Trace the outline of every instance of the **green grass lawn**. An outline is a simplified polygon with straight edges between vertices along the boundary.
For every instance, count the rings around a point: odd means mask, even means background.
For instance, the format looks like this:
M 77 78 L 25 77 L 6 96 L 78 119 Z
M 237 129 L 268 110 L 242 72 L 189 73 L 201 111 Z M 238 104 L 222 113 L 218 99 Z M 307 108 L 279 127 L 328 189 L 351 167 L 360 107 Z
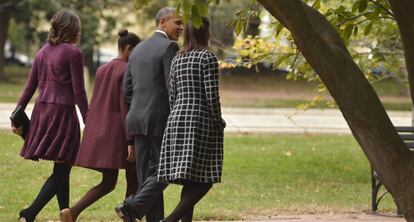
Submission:
M 0 81 L 0 102 L 7 102 L 16 103 L 19 98 L 21 95 L 24 88 L 24 85 L 29 72 L 30 72 L 30 67 L 26 67 L 6 66 L 5 69 L 6 77 L 9 79 L 6 81 Z
M 196 207 L 195 220 L 230 220 L 288 213 L 296 214 L 330 212 L 340 213 L 368 211 L 370 207 L 370 183 L 369 164 L 352 136 L 330 135 L 236 135 L 230 134 L 225 137 L 225 156 L 222 183 L 216 185 Z M 0 131 L 0 149 L 3 153 L 0 157 L 0 222 L 15 221 L 17 217 L 17 212 L 31 202 L 50 173 L 52 164 L 46 161 L 34 162 L 21 159 L 18 154 L 23 141 L 8 132 Z M 115 191 L 87 209 L 81 216 L 78 221 L 119 221 L 112 209 L 123 200 L 125 183 L 123 171 L 119 178 L 119 183 Z M 76 167 L 71 173 L 71 204 L 76 201 L 92 186 L 100 181 L 100 176 L 97 172 Z M 58 220 L 58 209 L 55 197 L 40 214 L 37 221 Z M 170 212 L 178 201 L 180 187 L 175 185 L 169 187 L 165 193 L 166 203 L 166 213 Z M 390 195 L 386 195 L 385 201 L 381 202 L 380 210 L 391 211 L 396 209 L 390 199 Z

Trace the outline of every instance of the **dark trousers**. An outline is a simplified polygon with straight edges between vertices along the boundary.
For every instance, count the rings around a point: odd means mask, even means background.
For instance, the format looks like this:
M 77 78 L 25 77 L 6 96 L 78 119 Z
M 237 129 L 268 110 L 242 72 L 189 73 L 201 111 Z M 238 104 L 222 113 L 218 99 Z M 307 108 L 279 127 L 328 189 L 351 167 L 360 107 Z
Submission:
M 169 185 L 157 182 L 157 175 L 162 139 L 161 137 L 148 136 L 144 135 L 136 135 L 134 139 L 135 141 L 135 145 L 136 163 L 138 183 L 141 185 L 137 193 L 125 199 L 125 203 L 133 209 L 134 209 L 136 217 L 141 220 L 143 216 L 146 216 L 146 222 L 158 222 L 164 218 L 163 190 Z

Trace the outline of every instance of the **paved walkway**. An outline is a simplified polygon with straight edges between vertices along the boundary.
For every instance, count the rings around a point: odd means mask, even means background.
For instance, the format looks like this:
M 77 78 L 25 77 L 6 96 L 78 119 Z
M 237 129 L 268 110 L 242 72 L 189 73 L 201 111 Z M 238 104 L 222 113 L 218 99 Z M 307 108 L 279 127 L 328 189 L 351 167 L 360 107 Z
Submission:
M 289 108 L 268 109 L 264 108 L 225 108 L 222 109 L 224 118 L 228 124 L 226 130 L 228 132 L 234 132 L 247 133 L 251 132 L 290 133 L 351 133 L 351 132 L 341 112 L 337 109 L 327 109 L 323 110 L 319 109 L 312 109 L 305 111 Z M 388 113 L 392 121 L 396 125 L 411 125 L 411 112 L 403 111 L 392 111 Z
M 256 222 L 264 222 L 262 221 L 269 222 L 405 222 L 405 218 L 397 217 L 391 215 L 367 214 L 321 214 L 299 215 L 283 215 L 275 216 L 264 218 L 259 218 L 251 220 L 247 219 L 243 221 Z
M 288 108 L 273 109 L 263 108 L 233 108 L 225 107 L 222 109 L 223 117 L 227 123 L 226 132 L 229 133 L 342 133 L 349 134 L 350 130 L 340 111 L 336 109 L 327 109 L 323 110 L 317 109 L 312 109 L 304 111 Z M 10 125 L 9 116 L 15 105 L 8 103 L 0 103 L 0 129 L 9 129 Z M 388 113 L 392 121 L 396 125 L 411 125 L 411 112 L 403 111 L 392 111 Z M 30 115 L 33 105 L 27 106 L 27 114 Z

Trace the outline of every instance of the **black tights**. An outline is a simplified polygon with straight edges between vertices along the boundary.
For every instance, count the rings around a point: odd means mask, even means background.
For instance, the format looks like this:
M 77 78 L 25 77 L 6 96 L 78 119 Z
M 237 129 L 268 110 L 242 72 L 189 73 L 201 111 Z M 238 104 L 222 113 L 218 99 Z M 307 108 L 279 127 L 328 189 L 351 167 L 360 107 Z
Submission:
M 165 220 L 167 222 L 175 222 L 180 220 L 180 218 L 182 222 L 191 222 L 192 220 L 194 207 L 198 201 L 202 199 L 212 187 L 212 183 L 201 183 L 189 182 L 185 182 L 182 189 L 181 193 L 181 197 L 180 201 L 177 206 L 174 210 Z
M 54 164 L 53 171 L 51 175 L 45 182 L 39 193 L 33 202 L 29 207 L 25 209 L 20 212 L 20 216 L 24 217 L 29 221 L 33 221 L 38 214 L 51 199 L 56 195 L 57 197 L 59 207 L 61 210 L 69 206 L 69 177 L 72 166 L 61 163 L 55 162 Z
M 79 216 L 82 211 L 88 207 L 107 194 L 114 190 L 117 182 L 119 170 L 115 169 L 105 169 L 99 171 L 102 172 L 102 181 L 97 185 L 89 190 L 71 209 L 71 211 L 74 221 Z M 126 193 L 126 197 L 133 194 L 138 188 L 138 184 L 135 171 L 126 170 L 127 189 Z

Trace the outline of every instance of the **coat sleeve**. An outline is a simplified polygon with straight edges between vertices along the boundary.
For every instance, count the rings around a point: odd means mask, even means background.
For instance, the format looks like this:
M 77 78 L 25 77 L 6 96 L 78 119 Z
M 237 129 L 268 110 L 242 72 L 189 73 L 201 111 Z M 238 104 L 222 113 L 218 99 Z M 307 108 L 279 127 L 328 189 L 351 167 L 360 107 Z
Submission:
M 33 64 L 27 81 L 22 95 L 17 104 L 19 105 L 17 106 L 22 106 L 22 107 L 24 110 L 32 97 L 37 88 L 38 84 L 38 69 L 39 65 L 38 63 L 37 56 Z
M 84 80 L 84 76 L 83 67 L 84 69 L 83 55 L 81 51 L 80 50 L 76 50 L 75 52 L 71 54 L 69 58 L 71 78 L 72 78 L 72 84 L 74 99 L 75 104 L 77 104 L 81 113 L 83 120 L 84 124 L 86 121 L 88 110 L 88 104 L 85 87 Z
M 126 125 L 126 116 L 128 112 L 129 108 L 129 107 L 126 102 L 125 98 L 123 94 L 123 90 L 120 86 L 119 99 L 120 112 L 122 124 L 126 136 L 125 140 L 126 138 L 128 145 L 132 145 L 134 144 L 134 140 L 132 136 L 129 134 L 128 133 Z M 121 87 L 123 83 L 121 81 Z
M 131 104 L 133 93 L 132 79 L 131 70 L 131 62 L 129 61 L 127 65 L 126 71 L 125 71 L 123 79 L 122 88 L 122 93 L 124 98 L 123 98 L 128 106 L 128 108 Z
M 177 95 L 176 87 L 176 83 L 175 72 L 174 74 L 176 64 L 175 63 L 176 60 L 173 60 L 171 66 L 169 78 L 169 98 L 170 110 L 172 110 L 176 100 L 176 93 Z
M 171 42 L 168 46 L 165 55 L 163 56 L 163 60 L 164 78 L 167 89 L 169 91 L 170 84 L 169 83 L 169 77 L 171 66 L 172 61 L 175 56 L 177 53 L 179 48 L 176 42 Z
M 226 124 L 221 115 L 221 107 L 219 93 L 219 82 L 218 63 L 217 58 L 213 53 L 208 52 L 206 58 L 204 58 L 203 70 L 204 74 L 204 84 L 206 95 L 208 105 L 213 118 L 214 122 L 218 128 L 223 129 L 225 128 Z

